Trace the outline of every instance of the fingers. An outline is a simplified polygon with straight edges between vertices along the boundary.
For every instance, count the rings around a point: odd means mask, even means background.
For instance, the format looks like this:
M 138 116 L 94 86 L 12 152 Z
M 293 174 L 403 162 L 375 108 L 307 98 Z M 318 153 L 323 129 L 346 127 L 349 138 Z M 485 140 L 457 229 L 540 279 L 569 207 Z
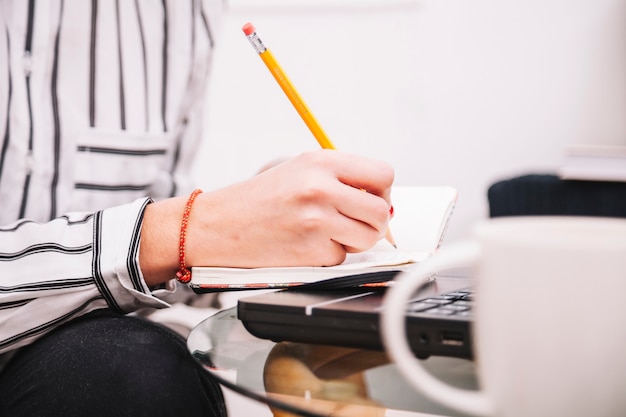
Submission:
M 345 246 L 351 252 L 366 250 L 383 237 L 387 229 L 390 216 L 390 206 L 385 199 L 370 193 L 348 186 L 343 185 L 336 206 L 340 219 L 332 231 L 335 240 Z
M 301 165 L 310 164 L 321 167 L 321 171 L 310 177 L 302 185 L 301 196 L 311 204 L 326 205 L 333 209 L 324 220 L 332 239 L 345 247 L 350 252 L 366 250 L 383 237 L 387 229 L 390 216 L 390 190 L 394 174 L 390 166 L 380 161 L 334 151 L 321 151 L 303 155 Z
M 383 162 L 378 160 L 350 154 L 344 154 L 334 151 L 333 155 L 336 159 L 336 167 L 335 167 L 337 178 L 343 183 L 359 189 L 365 190 L 369 193 L 384 198 L 390 205 L 390 189 L 394 180 L 394 172 L 391 166 Z

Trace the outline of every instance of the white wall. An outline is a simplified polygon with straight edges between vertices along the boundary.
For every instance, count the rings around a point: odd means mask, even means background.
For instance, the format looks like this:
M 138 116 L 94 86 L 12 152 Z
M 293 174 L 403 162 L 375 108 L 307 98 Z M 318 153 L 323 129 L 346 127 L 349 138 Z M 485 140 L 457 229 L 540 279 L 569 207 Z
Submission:
M 213 81 L 209 90 L 208 133 L 196 171 L 206 189 L 218 187 L 249 177 L 263 164 L 275 158 L 317 148 L 316 143 L 242 33 L 241 25 L 252 20 L 261 38 L 272 51 L 334 142 L 342 150 L 378 157 L 394 164 L 398 185 L 454 185 L 461 194 L 447 237 L 448 242 L 464 237 L 473 222 L 487 215 L 486 188 L 494 181 L 524 173 L 553 171 L 560 161 L 563 146 L 570 143 L 626 144 L 626 0 L 232 0 L 221 33 Z

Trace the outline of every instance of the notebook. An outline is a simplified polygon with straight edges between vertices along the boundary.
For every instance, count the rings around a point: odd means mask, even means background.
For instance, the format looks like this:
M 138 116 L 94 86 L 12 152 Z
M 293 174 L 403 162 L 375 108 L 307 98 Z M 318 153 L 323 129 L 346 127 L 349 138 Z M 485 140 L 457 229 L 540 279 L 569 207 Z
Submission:
M 238 300 L 237 308 L 238 316 L 247 330 L 256 337 L 278 341 L 287 341 L 378 350 L 384 350 L 380 333 L 380 316 L 385 288 L 365 288 L 321 289 L 312 284 L 299 287 L 247 296 Z M 471 306 L 473 299 L 470 277 L 467 271 L 457 270 L 434 276 L 429 285 L 413 297 L 407 308 L 407 332 L 411 348 L 417 357 L 444 356 L 472 359 L 473 355 L 471 339 Z
M 241 268 L 201 267 L 192 267 L 190 286 L 196 293 L 223 291 L 293 287 L 314 282 L 319 282 L 347 276 L 360 277 L 360 281 L 367 281 L 366 277 L 387 277 L 390 273 L 405 269 L 425 259 L 439 247 L 444 236 L 457 199 L 457 189 L 447 186 L 393 186 L 392 193 L 395 211 L 390 223 L 398 248 L 394 248 L 384 239 L 368 251 L 348 254 L 346 260 L 340 265 L 324 267 L 307 266 L 297 267 Z M 355 285 L 359 278 L 343 280 L 345 286 Z M 386 278 L 378 283 L 385 283 Z

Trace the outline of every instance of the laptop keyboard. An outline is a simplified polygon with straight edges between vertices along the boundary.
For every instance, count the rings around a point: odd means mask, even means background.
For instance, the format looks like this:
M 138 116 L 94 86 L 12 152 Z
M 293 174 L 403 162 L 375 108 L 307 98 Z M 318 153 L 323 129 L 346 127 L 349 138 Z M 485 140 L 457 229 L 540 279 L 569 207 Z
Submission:
M 442 294 L 435 297 L 423 298 L 411 300 L 407 306 L 407 314 L 411 314 L 430 315 L 467 317 L 471 316 L 471 309 L 474 297 L 474 291 L 469 290 L 458 290 Z

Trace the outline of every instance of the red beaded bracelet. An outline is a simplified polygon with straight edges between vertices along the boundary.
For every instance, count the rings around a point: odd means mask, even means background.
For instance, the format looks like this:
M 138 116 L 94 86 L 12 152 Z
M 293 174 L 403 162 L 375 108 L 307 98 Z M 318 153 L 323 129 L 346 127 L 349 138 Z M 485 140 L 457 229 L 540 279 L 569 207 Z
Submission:
M 191 271 L 186 267 L 185 256 L 185 251 L 186 235 L 190 212 L 193 203 L 198 194 L 203 192 L 199 189 L 195 189 L 191 194 L 188 199 L 183 213 L 180 231 L 179 244 L 179 269 L 176 274 L 176 279 L 182 283 L 188 283 L 191 279 Z

